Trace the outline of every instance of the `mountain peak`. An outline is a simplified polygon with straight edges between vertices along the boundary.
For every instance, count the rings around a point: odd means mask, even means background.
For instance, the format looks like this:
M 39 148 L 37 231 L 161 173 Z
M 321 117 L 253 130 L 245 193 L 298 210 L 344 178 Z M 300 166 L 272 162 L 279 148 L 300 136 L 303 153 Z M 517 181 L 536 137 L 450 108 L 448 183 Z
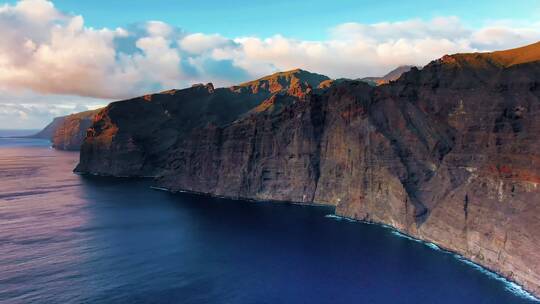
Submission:
M 536 42 L 536 43 L 512 49 L 490 52 L 464 53 L 460 53 L 452 55 L 446 55 L 435 62 L 439 63 L 462 66 L 483 67 L 497 66 L 498 67 L 507 68 L 516 65 L 540 61 L 540 42 Z
M 308 87 L 317 88 L 321 82 L 331 79 L 328 77 L 320 74 L 309 72 L 298 68 L 288 71 L 278 72 L 252 81 L 246 82 L 236 86 L 234 86 L 230 89 L 237 90 L 241 90 L 250 89 L 254 94 L 262 90 L 272 93 L 291 89 L 299 86 L 306 88 Z
M 359 80 L 367 83 L 373 86 L 376 86 L 386 84 L 392 81 L 394 81 L 401 77 L 402 74 L 407 72 L 411 70 L 414 66 L 410 65 L 402 65 L 392 70 L 383 76 L 381 77 L 367 77 L 359 79 Z
M 399 66 L 386 74 L 381 78 L 387 82 L 394 81 L 398 79 L 402 74 L 411 70 L 411 69 L 416 66 L 410 65 L 401 65 L 403 66 Z

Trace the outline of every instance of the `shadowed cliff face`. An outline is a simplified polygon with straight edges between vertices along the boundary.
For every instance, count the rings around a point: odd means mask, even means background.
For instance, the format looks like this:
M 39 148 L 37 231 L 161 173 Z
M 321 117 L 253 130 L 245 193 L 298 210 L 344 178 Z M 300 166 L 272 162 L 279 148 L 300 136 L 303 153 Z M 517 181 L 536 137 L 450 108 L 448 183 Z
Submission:
M 182 90 L 173 90 L 112 103 L 97 116 L 94 124 L 88 132 L 85 142 L 81 148 L 81 161 L 76 171 L 89 172 L 106 175 L 127 176 L 154 176 L 160 174 L 165 168 L 170 150 L 181 144 L 194 132 L 227 125 L 244 116 L 251 111 L 267 111 L 305 99 L 310 94 L 312 86 L 317 87 L 319 83 L 329 78 L 301 70 L 294 70 L 287 72 L 279 73 L 254 81 L 229 88 L 214 89 L 212 84 L 198 85 Z
M 318 85 L 326 89 L 311 90 L 314 85 L 292 88 L 274 80 L 220 90 L 228 98 L 218 99 L 217 90 L 201 87 L 122 102 L 114 103 L 101 112 L 84 144 L 78 169 L 82 172 L 118 175 L 159 175 L 158 184 L 174 191 L 191 191 L 229 197 L 262 200 L 278 200 L 335 205 L 338 214 L 357 219 L 388 224 L 416 237 L 430 241 L 457 252 L 518 282 L 539 296 L 540 292 L 540 194 L 540 122 L 536 116 L 540 111 L 540 50 L 536 44 L 523 49 L 481 54 L 461 54 L 444 57 L 429 64 L 421 70 L 414 68 L 396 81 L 377 87 L 354 81 Z M 246 90 L 250 92 L 246 97 L 238 92 Z M 176 93 L 185 95 L 171 99 Z
M 30 137 L 38 138 L 49 139 L 55 149 L 64 150 L 79 150 L 85 138 L 87 129 L 92 125 L 94 116 L 101 110 L 100 109 L 92 110 L 55 118 L 51 123 L 38 133 Z

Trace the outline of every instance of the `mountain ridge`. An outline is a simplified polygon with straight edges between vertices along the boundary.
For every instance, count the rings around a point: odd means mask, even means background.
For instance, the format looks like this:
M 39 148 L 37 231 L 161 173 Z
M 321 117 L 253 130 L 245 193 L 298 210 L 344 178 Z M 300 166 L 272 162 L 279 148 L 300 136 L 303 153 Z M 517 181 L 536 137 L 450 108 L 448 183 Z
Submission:
M 531 63 L 540 61 L 540 42 L 536 42 L 528 45 L 511 49 L 488 52 L 464 53 L 459 53 L 451 55 L 446 55 L 431 63 L 441 63 L 449 65 L 467 66 L 477 68 L 488 68 L 492 67 L 499 68 L 509 68 L 516 65 Z
M 194 86 L 179 90 L 171 90 L 111 103 L 99 114 L 99 118 L 88 131 L 87 137 L 81 148 L 81 162 L 76 169 L 85 172 L 87 167 L 101 167 L 99 174 L 106 174 L 110 170 L 114 170 L 114 175 L 135 175 L 154 176 L 163 169 L 168 149 L 172 149 L 184 136 L 195 130 L 211 127 L 223 127 L 243 117 L 268 113 L 268 108 L 277 100 L 287 99 L 287 104 L 303 100 L 311 94 L 312 88 L 329 77 L 297 69 L 291 71 L 276 73 L 238 86 L 215 88 L 211 84 Z M 255 108 L 265 103 L 270 106 L 264 110 Z M 102 151 L 96 159 L 87 156 L 97 155 L 96 150 Z M 109 157 L 109 152 L 117 153 L 118 157 Z M 124 159 L 124 164 L 116 163 L 116 159 Z M 132 172 L 134 167 L 137 173 Z

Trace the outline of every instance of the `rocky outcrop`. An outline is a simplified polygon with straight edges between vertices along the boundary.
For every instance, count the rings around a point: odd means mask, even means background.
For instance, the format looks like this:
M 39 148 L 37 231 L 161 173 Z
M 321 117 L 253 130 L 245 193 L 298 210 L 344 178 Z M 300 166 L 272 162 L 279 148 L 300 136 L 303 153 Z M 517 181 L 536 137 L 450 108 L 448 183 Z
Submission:
M 329 84 L 323 80 L 317 85 L 291 87 L 291 80 L 280 86 L 260 83 L 221 90 L 236 97 L 212 102 L 216 89 L 211 94 L 205 86 L 174 92 L 183 95 L 171 99 L 162 94 L 112 104 L 99 114 L 83 146 L 78 172 L 128 176 L 155 175 L 159 185 L 174 191 L 188 191 L 244 199 L 275 200 L 335 205 L 337 214 L 356 219 L 387 224 L 408 234 L 456 252 L 521 284 L 538 296 L 540 291 L 540 121 L 535 117 L 540 111 L 540 43 L 528 47 L 501 52 L 444 56 L 421 69 L 414 68 L 395 81 L 374 87 L 359 81 L 352 81 Z
M 55 118 L 53 121 L 42 130 L 36 134 L 30 137 L 35 138 L 50 139 L 53 148 L 61 150 L 79 150 L 85 138 L 87 129 L 92 125 L 94 116 L 98 113 L 100 109 L 96 110 L 92 110 Z

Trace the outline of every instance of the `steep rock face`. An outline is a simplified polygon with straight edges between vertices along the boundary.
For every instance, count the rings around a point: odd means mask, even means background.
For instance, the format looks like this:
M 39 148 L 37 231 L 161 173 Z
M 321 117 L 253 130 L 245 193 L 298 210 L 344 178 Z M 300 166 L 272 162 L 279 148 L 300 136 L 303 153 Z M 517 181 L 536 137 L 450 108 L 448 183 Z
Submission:
M 92 110 L 55 118 L 51 123 L 38 133 L 32 136 L 34 138 L 50 139 L 53 148 L 61 150 L 79 150 L 85 138 L 87 129 L 93 124 L 93 117 L 100 111 L 99 110 Z
M 396 171 L 406 196 L 400 207 L 398 199 L 392 205 L 405 214 L 411 202 L 415 206 L 414 221 L 410 220 L 405 225 L 374 216 L 372 207 L 366 208 L 359 202 L 338 205 L 337 212 L 348 216 L 389 223 L 411 234 L 456 251 L 473 260 L 523 284 L 538 295 L 540 279 L 540 256 L 538 252 L 540 241 L 540 211 L 538 185 L 540 169 L 537 162 L 540 140 L 537 135 L 540 125 L 536 119 L 540 104 L 537 80 L 540 75 L 540 65 L 537 61 L 514 66 L 502 67 L 485 55 L 462 56 L 458 55 L 432 63 L 420 71 L 415 70 L 407 74 L 394 85 L 382 87 L 374 92 L 370 116 L 377 129 L 391 142 L 402 169 Z M 395 169 L 394 158 L 385 167 Z
M 537 44 L 524 49 L 482 54 L 461 54 L 443 57 L 420 70 L 414 68 L 391 84 L 374 87 L 355 81 L 318 85 L 327 89 L 312 90 L 291 101 L 290 89 L 249 104 L 226 120 L 208 122 L 208 117 L 186 129 L 161 151 L 159 170 L 154 170 L 159 185 L 175 191 L 191 191 L 237 198 L 330 204 L 336 206 L 337 214 L 357 219 L 388 224 L 409 234 L 457 252 L 520 283 L 536 295 L 540 295 L 540 173 L 540 121 L 535 118 L 540 111 L 540 52 Z M 114 105 L 105 110 L 93 126 L 95 134 L 87 137 L 81 157 L 82 172 L 118 174 L 114 167 L 128 159 L 137 159 L 129 166 L 122 165 L 131 175 L 141 175 L 140 169 L 148 160 L 148 149 L 141 149 L 139 158 L 122 155 L 138 150 L 128 146 L 130 141 L 107 140 L 108 133 L 115 137 L 125 136 L 119 130 L 128 126 L 150 129 L 144 140 L 134 142 L 155 146 L 167 140 L 157 128 L 151 129 L 147 123 L 137 126 L 132 117 L 117 118 L 122 115 L 157 116 L 161 106 L 151 105 L 140 114 L 133 114 L 140 101 L 128 101 L 122 113 L 114 113 Z M 191 123 L 182 121 L 175 128 Z M 102 155 L 108 155 L 104 166 Z M 95 143 L 104 139 L 105 145 Z
M 89 132 L 82 148 L 81 159 L 75 171 L 118 176 L 154 176 L 160 174 L 165 168 L 169 151 L 176 144 L 183 141 L 193 132 L 206 127 L 210 128 L 229 124 L 253 111 L 262 111 L 265 103 L 270 109 L 279 108 L 305 98 L 312 90 L 328 77 L 299 70 L 293 71 L 278 73 L 250 82 L 228 88 L 214 88 L 211 84 L 194 86 L 183 90 L 173 90 L 112 103 L 101 112 Z
M 169 155 L 167 171 L 159 183 L 175 190 L 187 190 L 239 198 L 282 200 L 289 200 L 301 202 L 313 202 L 319 172 L 318 161 L 320 149 L 320 139 L 323 130 L 324 108 L 323 99 L 314 96 L 307 101 L 297 102 L 278 111 L 270 110 L 255 112 L 245 118 L 226 126 L 197 131 L 176 146 Z

